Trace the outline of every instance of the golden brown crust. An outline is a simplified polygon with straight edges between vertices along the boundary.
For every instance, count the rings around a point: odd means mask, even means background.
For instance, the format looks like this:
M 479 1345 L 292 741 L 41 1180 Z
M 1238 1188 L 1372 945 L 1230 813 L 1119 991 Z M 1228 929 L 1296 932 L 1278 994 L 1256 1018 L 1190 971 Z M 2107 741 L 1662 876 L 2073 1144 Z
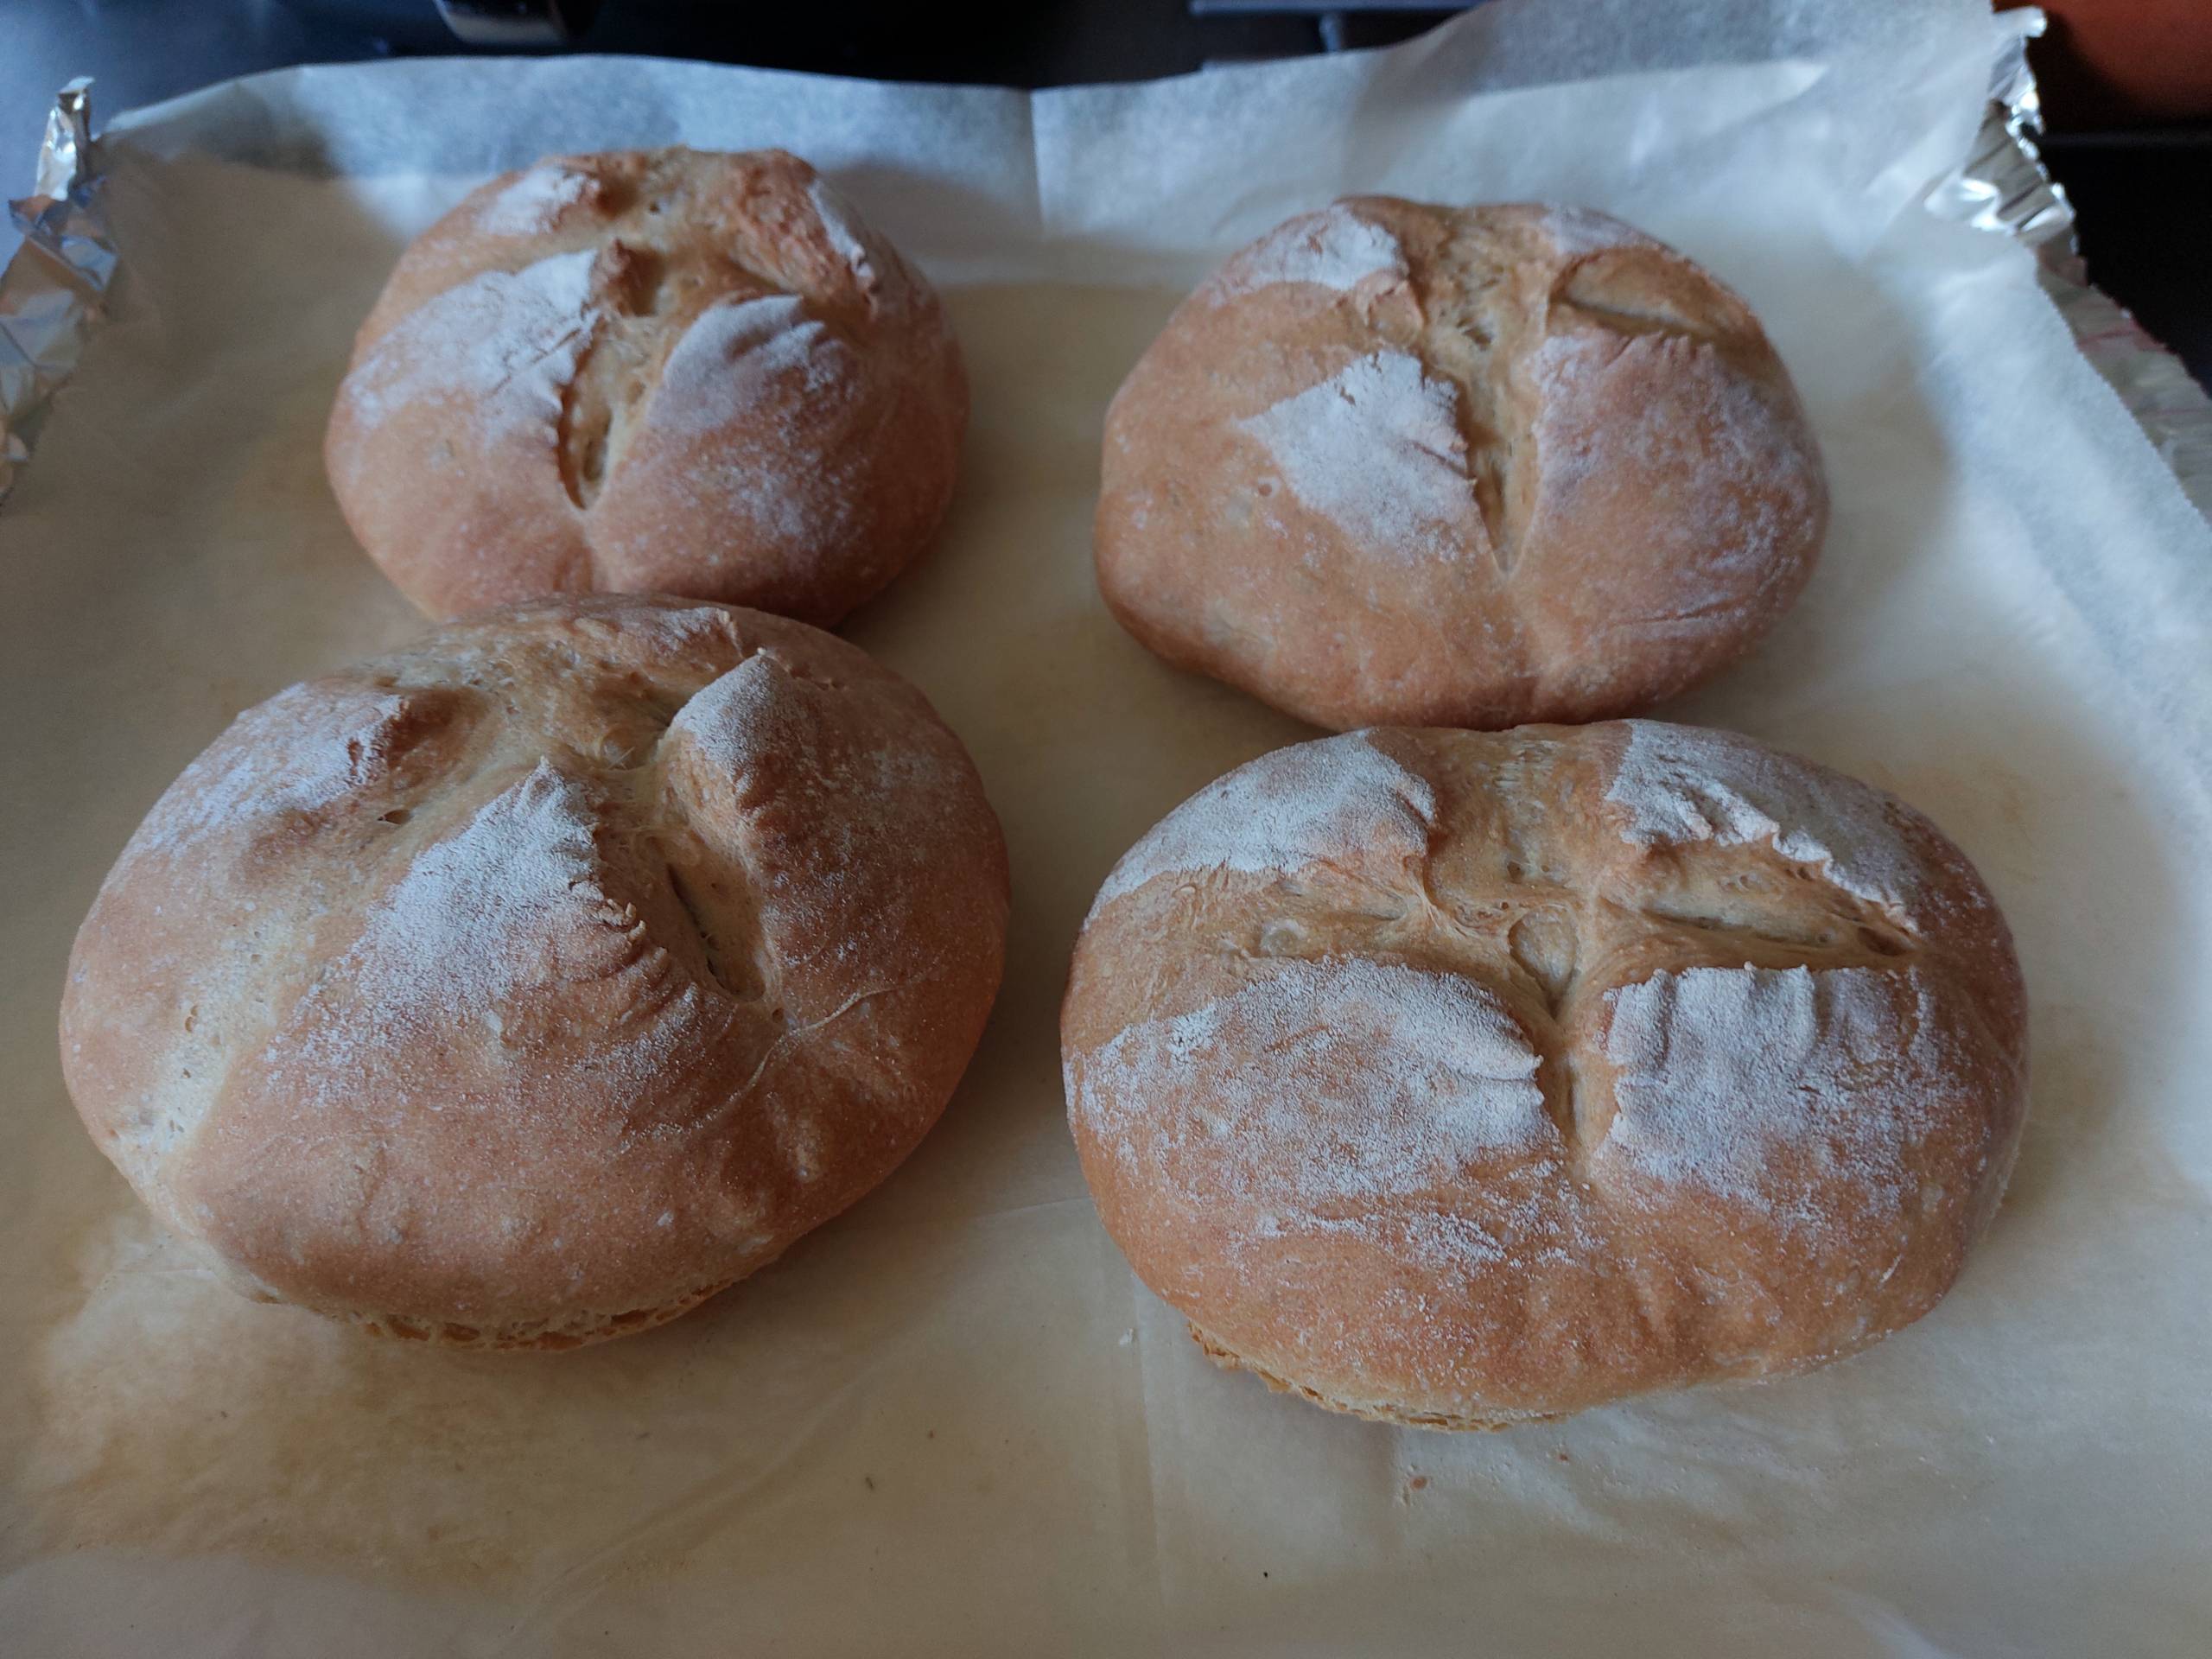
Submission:
M 1238 254 L 1180 307 L 1118 392 L 1108 418 L 1095 553 L 1102 591 L 1118 620 L 1152 651 L 1320 725 L 1340 728 L 1384 722 L 1496 728 L 1530 720 L 1583 721 L 1633 713 L 1706 678 L 1745 652 L 1795 600 L 1811 574 L 1827 517 L 1820 458 L 1787 374 L 1748 308 L 1690 261 L 1615 220 L 1588 212 L 1516 205 L 1452 210 L 1386 197 L 1356 197 L 1289 222 Z
M 543 601 L 449 626 L 416 646 L 294 688 L 245 713 L 167 791 L 117 861 L 78 938 L 61 1014 L 65 1076 L 86 1126 L 163 1222 L 207 1247 L 247 1288 L 358 1319 L 391 1334 L 481 1346 L 567 1346 L 660 1322 L 757 1268 L 885 1178 L 937 1120 L 978 1039 L 1001 975 L 1007 898 L 1003 842 L 968 755 L 918 694 L 855 648 L 801 624 L 734 607 L 645 598 Z
M 1099 1214 L 1142 1280 L 1188 1319 L 1211 1352 L 1340 1410 L 1431 1427 L 1495 1426 L 1709 1379 L 1777 1376 L 1839 1357 L 1924 1314 L 1948 1287 L 2002 1195 L 2024 1113 L 2025 1002 L 2008 931 L 1971 866 L 1924 818 L 1874 789 L 1727 734 L 1629 721 L 1491 734 L 1384 728 L 1282 749 L 1218 780 L 1141 840 L 1106 882 L 1077 947 L 1062 1022 L 1071 1121 Z
M 968 404 L 960 358 L 934 291 L 802 161 L 778 150 L 718 155 L 677 149 L 553 157 L 480 188 L 408 248 L 360 333 L 325 440 L 333 489 L 355 535 L 409 599 L 436 618 L 555 592 L 664 592 L 740 603 L 828 626 L 880 589 L 923 550 L 949 504 Z
M 1532 1413 L 1517 1415 L 1474 1415 L 1419 1412 L 1383 1402 L 1353 1400 L 1326 1395 L 1303 1384 L 1277 1376 L 1215 1340 L 1194 1324 L 1186 1325 L 1191 1337 L 1211 1362 L 1224 1370 L 1243 1371 L 1262 1382 L 1271 1392 L 1294 1394 L 1310 1403 L 1344 1414 L 1397 1426 L 1464 1432 L 1492 1432 L 1531 1422 L 1554 1421 L 1560 1414 Z

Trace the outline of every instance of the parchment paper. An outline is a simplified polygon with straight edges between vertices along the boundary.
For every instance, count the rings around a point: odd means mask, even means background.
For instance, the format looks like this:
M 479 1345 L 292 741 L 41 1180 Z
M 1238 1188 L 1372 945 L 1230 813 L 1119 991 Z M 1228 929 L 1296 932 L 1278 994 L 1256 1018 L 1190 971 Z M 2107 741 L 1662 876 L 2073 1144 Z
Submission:
M 0 1651 L 10 1656 L 1173 1653 L 2202 1654 L 2212 1641 L 2212 1135 L 2208 976 L 2212 537 L 2069 338 L 2019 248 L 1917 207 L 1973 134 L 1999 27 L 1967 0 L 1507 0 L 1393 53 L 1041 95 L 886 87 L 659 62 L 428 63 L 296 72 L 223 88 L 120 122 L 110 151 L 124 289 L 0 526 Z M 1979 861 L 2014 922 L 2034 999 L 2034 1109 L 2011 1198 L 1956 1293 L 1919 1327 L 1807 1380 L 1676 1396 L 1484 1438 L 1400 1432 L 1326 1414 L 1213 1370 L 1129 1274 L 1094 1219 L 1064 1127 L 1054 1015 L 1075 927 L 1111 860 L 1171 805 L 1232 764 L 1308 733 L 1232 691 L 1166 670 L 1115 628 L 1094 592 L 1087 543 L 1104 404 L 1185 285 L 1236 242 L 1348 188 L 1447 198 L 1553 197 L 1618 210 L 1705 259 L 1758 307 L 1806 395 L 1831 467 L 1837 521 L 1821 575 L 1755 659 L 1666 713 L 1744 728 L 1875 779 L 1930 811 Z M 555 149 L 670 142 L 785 145 L 816 158 L 944 285 L 974 378 L 976 419 L 955 512 L 939 550 L 849 631 L 923 686 L 976 753 L 1012 843 L 1017 907 L 1008 982 L 981 1054 L 941 1128 L 884 1190 L 767 1271 L 662 1332 L 560 1357 L 427 1352 L 232 1298 L 167 1245 L 77 1127 L 60 1084 L 52 1027 L 67 946 L 101 874 L 155 795 L 242 705 L 420 626 L 347 538 L 323 483 L 318 440 L 351 335 L 403 242 L 487 173 Z

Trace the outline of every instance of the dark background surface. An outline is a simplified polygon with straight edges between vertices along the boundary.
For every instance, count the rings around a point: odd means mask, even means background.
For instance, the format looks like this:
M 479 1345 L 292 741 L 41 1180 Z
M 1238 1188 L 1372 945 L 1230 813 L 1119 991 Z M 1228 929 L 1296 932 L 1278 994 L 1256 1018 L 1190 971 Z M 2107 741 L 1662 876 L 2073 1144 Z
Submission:
M 1039 86 L 1181 74 L 1212 61 L 1278 57 L 1398 40 L 1435 22 L 1438 13 L 1344 11 L 1326 23 L 1310 16 L 1231 13 L 1192 16 L 1186 0 L 1076 0 L 1004 6 L 893 4 L 882 0 L 833 0 L 772 7 L 680 0 L 607 0 L 576 41 L 577 50 L 658 54 L 891 79 Z M 0 195 L 25 192 L 52 92 L 73 74 L 94 75 L 96 113 L 105 114 L 168 98 L 228 77 L 295 64 L 462 50 L 429 0 L 0 0 Z M 2114 127 L 2116 98 L 2099 99 L 2069 132 L 2068 105 L 2061 100 L 2045 156 L 2075 204 L 2090 276 L 2185 358 L 2200 383 L 2212 384 L 2212 124 Z M 2069 92 L 2078 68 L 2056 41 L 2037 47 L 2047 79 Z M 2212 0 L 2168 0 L 2199 6 L 2212 35 Z

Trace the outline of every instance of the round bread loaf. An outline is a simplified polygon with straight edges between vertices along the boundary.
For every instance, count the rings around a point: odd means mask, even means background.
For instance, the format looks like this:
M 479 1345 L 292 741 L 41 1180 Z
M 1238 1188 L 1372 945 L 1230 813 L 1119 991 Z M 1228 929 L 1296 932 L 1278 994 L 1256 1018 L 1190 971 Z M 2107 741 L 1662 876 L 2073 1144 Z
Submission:
M 1008 878 L 999 828 L 966 753 L 920 695 L 856 649 L 804 625 L 733 607 L 640 598 L 543 601 L 451 626 L 414 647 L 291 689 L 245 712 L 162 797 L 105 882 L 74 945 L 60 1020 L 66 1081 L 90 1132 L 162 1221 L 207 1248 L 241 1287 L 404 1337 L 482 1347 L 568 1347 L 663 1322 L 760 1267 L 887 1177 L 939 1116 L 978 1039 L 1001 974 Z
M 1067 1101 L 1085 1173 L 1105 1225 L 1144 1281 L 1183 1314 L 1209 1355 L 1332 1408 L 1415 1426 L 1489 1428 L 1712 1378 L 1767 1378 L 1834 1360 L 1923 1315 L 1945 1293 L 2001 1198 L 2024 1114 L 2025 1007 L 2010 933 L 1972 867 L 1924 818 L 1873 788 L 1719 731 L 1630 722 L 1497 733 L 1377 728 L 1281 749 L 1225 776 L 1171 814 L 1126 855 L 1103 886 L 1077 944 L 1062 1020 Z
M 1170 662 L 1224 679 L 1297 716 L 1335 728 L 1386 722 L 1494 728 L 1531 720 L 1583 721 L 1633 712 L 1694 684 L 1745 653 L 1794 601 L 1809 576 L 1826 526 L 1826 489 L 1815 446 L 1785 370 L 1745 304 L 1686 258 L 1616 220 L 1588 211 L 1515 205 L 1452 210 L 1385 197 L 1353 197 L 1289 222 L 1236 255 L 1181 306 L 1119 391 L 1108 416 L 1095 554 L 1103 596 L 1129 632 Z
M 410 601 L 436 618 L 543 594 L 594 591 L 664 592 L 741 603 L 828 626 L 883 588 L 921 552 L 944 515 L 953 487 L 968 397 L 957 347 L 932 289 L 804 162 L 779 151 L 722 154 L 667 149 L 555 157 L 478 189 L 407 249 L 360 333 L 326 435 L 327 467 L 340 507 L 359 540 Z

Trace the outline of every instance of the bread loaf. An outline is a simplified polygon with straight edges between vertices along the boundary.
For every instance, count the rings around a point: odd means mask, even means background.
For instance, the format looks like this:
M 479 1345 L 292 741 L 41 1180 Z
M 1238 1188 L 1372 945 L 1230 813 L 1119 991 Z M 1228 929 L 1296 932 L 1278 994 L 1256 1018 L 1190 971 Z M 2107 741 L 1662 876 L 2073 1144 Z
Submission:
M 1067 1096 L 1076 1141 L 1103 1220 L 1142 1281 L 1183 1314 L 1209 1354 L 1326 1406 L 1389 1421 L 1455 1428 L 1497 1427 L 1710 1379 L 1776 1377 L 1844 1357 L 1924 1314 L 1949 1287 L 2000 1199 L 2025 1111 L 2025 1001 L 2007 927 L 1967 861 L 1920 815 L 1872 788 L 1726 733 L 1643 721 L 1497 733 L 1378 728 L 1269 753 L 1201 791 L 1137 843 L 1106 880 L 1077 944 L 1062 1020 Z
M 1294 219 L 1235 257 L 1179 308 L 1116 395 L 1108 417 L 1095 556 L 1103 594 L 1122 625 L 1154 652 L 1320 725 L 1444 724 L 1483 728 L 1634 714 L 1707 677 L 1745 653 L 1795 600 L 1808 577 L 1825 530 L 1827 501 L 1817 449 L 1785 370 L 1747 306 L 1687 258 L 1615 219 L 1585 211 L 1522 205 L 1448 208 L 1369 195 Z
M 588 597 L 539 603 L 455 624 L 412 648 L 290 689 L 242 715 L 159 800 L 105 881 L 73 949 L 60 1022 L 66 1080 L 89 1131 L 157 1216 L 254 1294 L 301 1303 L 388 1334 L 471 1346 L 565 1347 L 656 1325 L 758 1268 L 884 1179 L 939 1116 L 977 1040 L 1001 976 L 1008 891 L 1000 830 L 965 752 L 918 693 L 855 648 L 806 626 L 730 607 Z
M 360 333 L 327 432 L 330 482 L 354 535 L 406 595 L 434 618 L 553 593 L 661 592 L 741 603 L 829 626 L 883 588 L 924 550 L 950 501 L 967 409 L 964 375 L 939 302 L 928 283 L 804 162 L 779 151 L 722 154 L 669 149 L 553 157 L 479 189 L 409 247 Z

